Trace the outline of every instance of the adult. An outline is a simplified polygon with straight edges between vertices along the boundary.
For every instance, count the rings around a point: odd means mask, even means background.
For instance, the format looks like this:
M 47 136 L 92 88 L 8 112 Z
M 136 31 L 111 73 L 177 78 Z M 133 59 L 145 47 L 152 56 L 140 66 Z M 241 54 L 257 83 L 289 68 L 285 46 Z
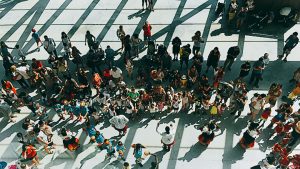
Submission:
M 124 60 L 125 58 L 124 63 L 126 63 L 125 61 L 126 59 L 130 59 L 131 57 L 131 48 L 132 50 L 131 44 L 132 44 L 130 35 L 126 35 L 124 39 Z
M 122 25 L 120 25 L 119 28 L 116 33 L 118 38 L 121 42 L 121 50 L 123 50 L 124 46 L 124 39 L 126 34 L 124 30 Z
M 172 50 L 174 57 L 174 59 L 172 60 L 177 61 L 178 59 L 178 55 L 180 51 L 180 47 L 182 43 L 181 44 L 181 39 L 179 37 L 175 37 L 172 41 L 172 46 L 173 44 Z
M 110 74 L 115 82 L 119 82 L 122 78 L 122 70 L 119 68 L 115 66 L 114 65 L 110 71 Z
M 34 166 L 35 164 L 35 166 L 39 165 L 39 160 L 37 154 L 37 150 L 33 145 L 27 144 L 23 144 L 22 147 L 22 152 L 21 154 L 23 158 L 27 160 L 31 160 Z
M 79 65 L 81 65 L 81 67 L 85 67 L 83 63 L 83 60 L 81 56 L 81 52 L 74 46 L 72 46 L 72 50 L 71 55 L 73 58 L 72 62 L 75 64 L 76 64 L 76 68 L 77 70 L 79 69 Z
M 148 42 L 149 41 L 151 40 L 151 33 L 152 27 L 148 21 L 147 20 L 143 26 L 144 36 L 144 41 L 147 46 Z
M 247 76 L 249 74 L 251 67 L 251 65 L 249 61 L 247 61 L 243 63 L 240 68 L 239 78 L 243 78 Z
M 5 70 L 5 75 L 8 76 L 9 76 L 10 72 L 10 68 L 14 62 L 13 58 L 11 54 L 8 50 L 8 49 L 12 49 L 14 48 L 9 47 L 4 43 L 6 42 L 1 41 L 0 44 L 0 55 L 2 56 L 3 62 L 3 66 Z M 11 59 L 11 63 L 10 61 Z
M 253 97 L 251 98 L 251 102 L 249 106 L 250 108 L 250 114 L 248 115 L 251 115 L 251 121 L 254 121 L 257 115 L 261 109 L 263 109 L 265 103 L 264 99 L 265 95 L 263 94 L 259 94 L 255 93 Z
M 19 71 L 15 65 L 14 65 L 10 67 L 12 74 L 13 78 L 12 76 L 13 80 L 14 80 L 18 82 L 22 88 L 26 89 L 30 87 L 28 83 L 26 81 L 25 77 L 23 77 L 23 76 Z M 27 73 L 26 75 L 28 76 Z M 26 73 L 25 71 L 24 73 Z
M 254 81 L 254 86 L 257 88 L 259 88 L 259 84 L 258 84 L 261 79 L 262 81 L 262 75 L 264 67 L 264 64 L 262 56 L 258 61 L 254 62 L 251 76 L 249 84 L 252 84 Z
M 69 58 L 71 55 L 71 48 L 72 46 L 69 36 L 64 32 L 61 33 L 61 38 L 63 46 L 65 51 L 65 55 L 64 55 L 66 60 L 69 60 Z
M 148 0 L 142 0 L 142 10 L 149 8 L 148 7 Z M 144 7 L 145 5 L 145 9 Z
M 114 128 L 119 132 L 119 135 L 125 135 L 127 132 L 128 127 L 127 124 L 129 121 L 130 120 L 123 115 L 119 115 L 117 116 L 112 117 L 109 121 Z
M 236 27 L 238 32 L 240 31 L 241 27 L 244 23 L 245 19 L 246 20 L 248 9 L 245 7 L 241 7 L 241 8 L 237 15 Z
M 186 45 L 181 48 L 180 61 L 180 67 L 182 70 L 182 66 L 184 62 L 186 66 L 186 69 L 188 69 L 188 67 L 189 57 L 191 53 L 191 51 L 190 44 L 188 44 Z
M 283 58 L 283 61 L 286 62 L 287 62 L 287 57 L 290 53 L 293 48 L 298 44 L 299 40 L 300 39 L 296 36 L 298 36 L 298 32 L 295 32 L 287 38 L 285 42 L 286 42 L 285 46 L 284 46 L 282 55 L 279 56 L 279 58 Z M 285 58 L 284 56 L 285 53 Z
M 49 55 L 54 55 L 56 59 L 57 57 L 58 59 L 58 56 L 56 48 L 56 44 L 54 40 L 55 39 L 50 38 L 46 35 L 44 36 L 44 40 L 43 44 L 44 48 Z
M 165 127 L 165 131 L 163 132 L 159 132 L 158 130 L 159 124 L 158 122 L 156 129 L 157 133 L 159 133 L 162 137 L 161 142 L 163 145 L 163 149 L 166 151 L 170 151 L 171 147 L 171 146 L 175 144 L 175 133 L 173 127 L 173 126 L 171 123 L 170 125 Z
M 97 72 L 101 72 L 101 70 L 99 62 L 100 61 L 103 59 L 98 57 L 100 56 L 98 55 L 97 54 L 94 50 L 90 49 L 86 55 L 86 64 L 88 67 L 92 69 L 92 73 L 99 71 Z M 95 70 L 97 69 L 97 71 Z
M 218 47 L 215 47 L 209 54 L 207 61 L 207 66 L 206 73 L 208 73 L 208 71 L 211 66 L 215 69 L 218 67 L 218 63 L 220 58 L 220 53 Z
M 110 67 L 114 66 L 114 59 L 117 53 L 117 52 L 108 45 L 106 49 L 105 50 L 105 61 L 109 68 L 112 68 Z
M 88 44 L 89 49 L 93 49 L 94 44 L 96 39 L 95 36 L 90 33 L 90 31 L 87 31 L 85 35 L 85 46 L 87 42 Z
M 299 83 L 300 81 L 300 66 L 294 73 L 292 79 L 289 81 L 290 83 L 293 82 Z
M 200 51 L 201 43 L 204 43 L 204 41 L 201 36 L 201 32 L 200 31 L 196 31 L 194 36 L 192 38 L 193 44 L 194 42 L 192 52 L 194 56 Z
M 138 34 L 133 34 L 131 38 L 132 47 L 134 54 L 134 56 L 138 58 L 139 56 L 139 48 L 142 41 L 138 36 Z
M 237 57 L 240 53 L 240 50 L 238 46 L 233 46 L 229 48 L 227 52 L 227 57 L 224 63 L 224 70 L 226 70 L 226 69 L 230 71 L 231 71 L 231 67 Z
M 298 121 L 294 127 L 292 133 L 292 138 L 291 142 L 288 144 L 288 146 L 292 147 L 290 146 L 294 146 L 299 139 L 300 135 L 300 121 Z

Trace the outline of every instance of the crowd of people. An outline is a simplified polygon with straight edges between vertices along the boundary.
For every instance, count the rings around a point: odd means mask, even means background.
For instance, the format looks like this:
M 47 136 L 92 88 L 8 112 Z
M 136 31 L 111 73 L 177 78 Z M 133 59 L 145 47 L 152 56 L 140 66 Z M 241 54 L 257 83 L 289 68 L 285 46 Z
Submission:
M 246 149 L 254 146 L 256 137 L 266 129 L 273 129 L 272 135 L 278 135 L 277 142 L 273 147 L 271 153 L 258 165 L 252 168 L 271 168 L 276 166 L 282 168 L 300 168 L 299 160 L 299 154 L 291 155 L 299 139 L 300 133 L 300 110 L 295 110 L 293 106 L 300 97 L 300 68 L 297 69 L 289 82 L 296 87 L 285 96 L 282 90 L 282 84 L 270 82 L 270 87 L 267 94 L 255 93 L 252 98 L 248 98 L 251 87 L 259 88 L 259 83 L 263 78 L 264 70 L 269 64 L 269 53 L 265 54 L 252 63 L 247 61 L 241 65 L 239 75 L 226 82 L 222 80 L 240 54 L 240 46 L 233 46 L 228 49 L 226 60 L 222 66 L 220 62 L 220 52 L 217 46 L 211 50 L 206 60 L 206 71 L 201 70 L 204 65 L 204 57 L 200 51 L 201 45 L 204 41 L 199 30 L 191 37 L 192 49 L 190 44 L 183 45 L 179 37 L 175 37 L 172 41 L 172 55 L 164 45 L 156 45 L 151 36 L 152 26 L 147 22 L 143 25 L 144 37 L 143 41 L 137 34 L 129 35 L 121 25 L 116 33 L 120 43 L 120 49 L 114 50 L 110 45 L 104 49 L 100 47 L 100 43 L 89 30 L 85 35 L 85 42 L 89 49 L 88 53 L 82 54 L 65 32 L 60 33 L 64 52 L 60 53 L 53 38 L 46 36 L 42 40 L 36 29 L 32 28 L 32 37 L 35 41 L 37 46 L 36 53 L 42 48 L 50 55 L 46 63 L 34 57 L 30 62 L 26 60 L 27 53 L 22 50 L 18 44 L 14 47 L 9 47 L 2 41 L 0 46 L 6 78 L 2 80 L 1 112 L 9 122 L 14 123 L 22 107 L 26 106 L 32 113 L 22 121 L 22 129 L 16 134 L 22 146 L 20 168 L 28 168 L 38 166 L 40 162 L 37 151 L 41 146 L 47 154 L 52 154 L 57 143 L 53 142 L 53 128 L 60 123 L 72 121 L 74 125 L 79 124 L 86 133 L 90 140 L 90 144 L 96 144 L 101 151 L 106 151 L 105 160 L 116 158 L 124 163 L 124 168 L 129 169 L 130 165 L 126 160 L 126 152 L 129 148 L 117 139 L 106 138 L 104 133 L 96 126 L 106 120 L 119 132 L 119 138 L 126 135 L 129 125 L 141 118 L 157 119 L 172 113 L 180 113 L 184 116 L 189 111 L 193 112 L 195 116 L 208 117 L 208 121 L 200 129 L 199 142 L 205 146 L 209 145 L 215 136 L 215 132 L 221 128 L 218 123 L 222 116 L 231 116 L 235 119 L 239 119 L 245 107 L 250 101 L 249 124 L 240 141 L 241 147 Z M 57 129 L 65 148 L 71 152 L 80 151 L 81 144 L 76 132 L 73 127 L 61 127 Z M 136 164 L 142 167 L 144 156 L 153 155 L 156 160 L 151 163 L 151 168 L 157 169 L 159 162 L 154 154 L 148 151 L 143 143 L 136 143 L 131 145 L 134 151 L 133 155 L 136 160 Z M 161 142 L 165 151 L 170 151 L 175 142 L 175 128 L 172 124 L 165 126 L 165 130 L 159 131 L 159 122 L 156 129 L 162 137 Z M 287 40 L 283 50 L 285 55 L 284 62 L 289 53 L 298 43 L 298 33 L 294 32 Z M 48 109 L 55 111 L 60 120 L 53 122 Z M 14 59 L 9 49 L 15 49 L 21 61 Z M 135 60 L 144 48 L 148 53 L 139 60 Z M 153 10 L 152 4 L 145 0 L 146 8 Z M 207 74 L 212 66 L 214 75 L 211 79 Z M 37 89 L 37 98 L 33 98 L 30 93 Z M 122 59 L 116 60 L 116 55 L 120 55 Z M 242 25 L 243 21 L 239 20 L 238 27 Z M 22 88 L 16 88 L 16 81 Z M 283 101 L 276 107 L 278 100 Z M 250 3 L 247 10 L 251 9 Z M 269 125 L 265 126 L 266 120 Z

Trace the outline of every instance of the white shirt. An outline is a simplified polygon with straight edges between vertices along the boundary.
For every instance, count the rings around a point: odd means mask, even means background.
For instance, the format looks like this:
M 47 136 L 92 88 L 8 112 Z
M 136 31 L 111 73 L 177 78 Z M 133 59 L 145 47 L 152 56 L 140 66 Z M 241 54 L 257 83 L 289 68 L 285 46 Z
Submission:
M 119 68 L 118 67 L 116 71 L 110 70 L 110 73 L 113 78 L 120 78 L 122 75 L 122 70 Z
M 118 129 L 123 129 L 129 121 L 130 120 L 123 115 L 117 115 L 119 116 L 115 116 L 110 119 L 109 122 L 113 125 Z
M 173 129 L 173 128 L 170 127 L 170 133 L 168 134 L 165 132 L 159 133 L 162 137 L 161 141 L 165 144 L 170 144 L 174 142 L 175 138 L 175 133 Z

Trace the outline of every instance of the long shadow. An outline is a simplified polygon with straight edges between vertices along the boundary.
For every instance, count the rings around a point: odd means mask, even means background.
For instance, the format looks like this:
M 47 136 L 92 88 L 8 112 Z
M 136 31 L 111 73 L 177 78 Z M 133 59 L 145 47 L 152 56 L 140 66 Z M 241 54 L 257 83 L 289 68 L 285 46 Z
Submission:
M 38 31 L 38 32 L 41 36 L 51 25 L 61 14 L 72 1 L 73 0 L 65 0 L 65 1 L 55 12 L 43 25 Z M 35 42 L 32 38 L 23 48 L 24 53 L 25 52 L 29 52 L 28 51 L 32 46 L 32 44 L 33 46 Z
M 12 9 L 16 6 L 18 2 L 13 2 L 15 3 L 11 3 L 5 6 L 4 10 L 1 11 L 0 15 L 0 19 L 1 19 Z
M 188 152 L 186 152 L 184 156 L 177 159 L 180 160 L 189 162 L 191 161 L 195 158 L 198 158 L 207 148 L 207 146 L 202 145 L 198 142 L 196 143 L 192 146 Z
M 215 12 L 217 4 L 217 1 L 212 1 L 210 10 L 208 15 L 207 20 L 205 23 L 205 26 L 203 32 L 202 37 L 204 41 L 200 50 L 200 51 L 203 55 L 206 46 L 206 42 L 208 38 L 211 27 L 212 24 L 215 17 Z
M 157 33 L 153 34 L 152 38 L 153 40 L 157 39 L 162 36 L 166 33 L 173 27 L 175 27 L 181 24 L 198 13 L 204 9 L 206 8 L 214 2 L 210 2 L 213 0 L 209 0 L 195 8 L 190 12 L 174 21 L 170 24 L 159 31 Z
M 243 159 L 243 156 L 246 151 L 246 150 L 239 145 L 239 142 L 236 146 L 229 151 L 228 152 L 223 154 L 223 160 L 222 158 L 223 164 L 223 169 L 229 169 L 231 168 L 231 164 L 233 164 L 237 162 L 238 161 Z M 227 165 L 224 165 L 225 164 Z
M 30 35 L 31 33 L 31 29 L 35 26 L 42 14 L 44 10 L 50 1 L 51 0 L 40 0 L 39 2 L 41 3 L 35 12 L 32 18 L 29 23 L 26 27 L 22 34 L 17 42 L 17 44 L 21 47 L 23 46 L 27 39 Z M 17 50 L 13 50 L 12 53 L 13 56 L 17 54 Z
M 181 0 L 176 12 L 172 22 L 173 22 L 178 19 L 181 15 L 187 0 Z M 170 28 L 169 32 L 168 32 L 164 41 L 164 46 L 168 47 L 171 41 L 173 35 L 176 28 L 176 26 L 175 26 L 171 28 Z
M 7 32 L 6 33 L 1 39 L 1 41 L 7 41 L 10 36 L 25 23 L 27 19 L 29 19 L 31 15 L 35 13 L 37 10 L 38 12 L 39 7 L 44 5 L 42 4 L 45 3 L 49 3 L 46 1 L 51 1 L 49 0 L 43 0 L 39 1 L 28 11 L 26 13 L 15 25 L 14 23 L 14 26 Z
M 148 9 L 145 13 L 144 12 L 142 16 L 141 14 L 141 19 L 137 25 L 133 33 L 134 34 L 140 34 L 140 33 L 142 30 L 142 28 L 145 23 L 149 17 L 151 13 L 150 9 L 149 11 Z M 153 0 L 153 6 L 156 4 L 157 0 Z
M 18 3 L 25 1 L 28 1 L 26 0 L 1 0 L 0 3 L 0 8 L 6 8 L 11 6 L 12 4 L 13 6 L 16 5 Z
M 101 0 L 93 0 L 86 10 L 84 12 L 73 26 L 69 32 L 67 34 L 70 38 L 74 35 L 81 25 L 93 10 L 95 7 L 100 1 Z M 61 41 L 57 47 L 57 51 L 60 52 L 63 48 L 62 42 Z
M 162 161 L 165 154 L 167 154 L 167 152 L 163 150 L 161 150 L 154 153 L 152 152 L 150 153 L 156 155 L 158 162 L 158 167 L 159 165 Z M 155 162 L 155 158 L 154 156 L 150 156 L 148 160 L 143 164 L 145 168 L 146 167 L 149 168 L 151 167 L 151 163 L 154 162 Z
M 109 30 L 121 12 L 128 1 L 129 0 L 122 0 L 118 6 L 115 10 L 114 12 L 104 27 L 101 32 L 97 37 L 96 39 L 100 42 L 102 41 Z

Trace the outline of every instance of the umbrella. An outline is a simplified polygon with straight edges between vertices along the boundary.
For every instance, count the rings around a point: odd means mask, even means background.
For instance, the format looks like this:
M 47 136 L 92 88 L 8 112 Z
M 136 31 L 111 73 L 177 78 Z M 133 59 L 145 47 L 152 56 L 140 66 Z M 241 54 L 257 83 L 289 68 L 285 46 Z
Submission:
M 285 7 L 280 10 L 280 14 L 284 16 L 288 16 L 289 15 L 291 11 L 291 7 Z

